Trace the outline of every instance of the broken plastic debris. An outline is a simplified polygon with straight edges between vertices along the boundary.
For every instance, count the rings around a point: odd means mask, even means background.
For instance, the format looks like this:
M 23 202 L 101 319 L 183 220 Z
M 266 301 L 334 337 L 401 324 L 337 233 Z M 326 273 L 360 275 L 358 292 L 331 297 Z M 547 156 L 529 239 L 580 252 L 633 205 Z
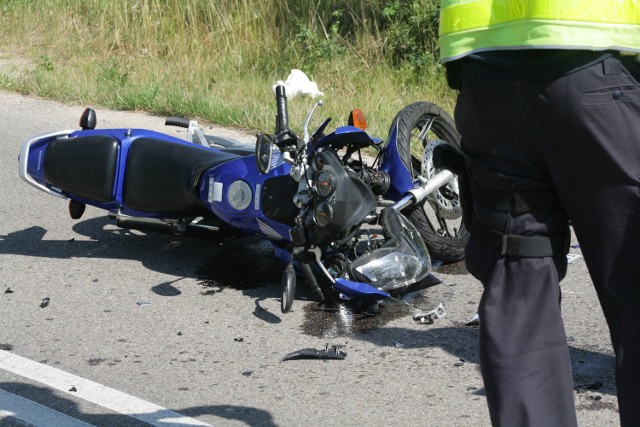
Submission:
M 465 323 L 466 326 L 475 326 L 480 324 L 480 320 L 479 315 L 478 313 L 475 313 L 470 320 Z
M 14 292 L 11 288 L 7 288 L 4 293 L 7 294 L 14 293 Z
M 328 343 L 323 350 L 318 350 L 310 348 L 302 349 L 288 354 L 281 359 L 281 362 L 290 360 L 309 359 L 326 359 L 341 360 L 345 359 L 347 354 L 339 349 L 338 346 L 331 346 L 330 347 Z
M 429 311 L 421 310 L 414 314 L 413 319 L 422 323 L 432 324 L 434 321 L 434 319 L 438 319 L 444 317 L 446 313 L 443 303 L 440 303 L 437 307 Z
M 406 345 L 400 342 L 395 342 L 395 347 L 398 348 L 404 348 L 405 346 Z
M 464 366 L 464 365 L 466 362 L 466 360 L 462 358 L 461 358 L 456 362 L 455 362 L 453 366 L 455 367 L 459 367 Z
M 136 305 L 142 306 L 151 305 L 151 303 L 147 301 L 140 301 L 136 303 L 138 304 Z
M 50 302 L 50 298 L 48 297 L 44 297 L 46 298 L 43 298 L 41 303 L 40 306 L 42 308 L 44 308 L 48 306 Z

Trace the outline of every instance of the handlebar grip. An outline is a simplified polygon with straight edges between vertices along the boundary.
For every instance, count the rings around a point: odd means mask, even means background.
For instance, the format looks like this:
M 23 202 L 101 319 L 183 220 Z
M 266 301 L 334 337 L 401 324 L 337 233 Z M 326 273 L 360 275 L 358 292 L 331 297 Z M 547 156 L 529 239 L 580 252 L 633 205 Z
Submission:
M 276 94 L 277 113 L 276 120 L 276 124 L 275 135 L 289 130 L 288 121 L 287 100 L 285 88 L 283 85 L 278 85 L 275 90 Z
M 165 123 L 166 126 L 174 126 L 178 127 L 189 128 L 189 126 L 190 120 L 186 118 L 182 117 L 168 117 L 170 118 L 166 118 Z

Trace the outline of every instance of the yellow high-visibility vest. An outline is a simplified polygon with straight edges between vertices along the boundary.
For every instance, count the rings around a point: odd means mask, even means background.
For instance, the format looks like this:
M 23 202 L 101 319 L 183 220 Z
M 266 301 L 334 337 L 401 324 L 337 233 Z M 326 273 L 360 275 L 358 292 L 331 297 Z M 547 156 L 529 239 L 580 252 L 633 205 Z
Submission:
M 487 50 L 500 50 L 524 48 L 553 48 L 599 50 L 609 49 L 632 52 L 640 52 L 640 0 L 589 0 L 585 1 L 569 0 L 441 0 L 440 21 L 440 39 L 441 61 L 446 62 L 460 58 L 472 52 Z

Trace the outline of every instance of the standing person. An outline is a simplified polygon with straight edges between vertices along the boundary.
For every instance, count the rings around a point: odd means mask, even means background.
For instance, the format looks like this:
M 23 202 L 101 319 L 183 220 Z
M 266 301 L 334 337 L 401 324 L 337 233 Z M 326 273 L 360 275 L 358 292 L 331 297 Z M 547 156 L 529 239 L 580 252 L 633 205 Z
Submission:
M 508 426 L 576 426 L 572 371 L 560 307 L 560 281 L 566 273 L 570 222 L 578 239 L 605 316 L 616 357 L 616 378 L 621 426 L 640 426 L 640 322 L 636 321 L 640 303 L 640 189 L 640 67 L 635 56 L 640 50 L 640 0 L 442 0 L 440 23 L 441 60 L 446 64 L 449 84 L 459 92 L 455 113 L 456 126 L 461 134 L 471 197 L 471 238 L 466 249 L 467 268 L 485 286 L 479 308 L 481 367 L 492 424 Z

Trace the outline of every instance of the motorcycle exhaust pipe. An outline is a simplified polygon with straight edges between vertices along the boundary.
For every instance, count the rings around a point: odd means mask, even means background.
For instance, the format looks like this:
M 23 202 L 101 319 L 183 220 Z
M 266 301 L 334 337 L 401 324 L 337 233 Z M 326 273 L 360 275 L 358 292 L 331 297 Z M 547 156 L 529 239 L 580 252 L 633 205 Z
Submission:
M 443 169 L 428 180 L 424 186 L 409 190 L 407 195 L 406 195 L 397 202 L 391 206 L 392 209 L 400 211 L 412 205 L 421 203 L 425 199 L 432 193 L 441 187 L 449 183 L 455 176 L 449 169 Z
M 153 218 L 139 217 L 135 217 L 119 214 L 109 214 L 110 219 L 115 219 L 116 225 L 121 228 L 173 235 L 184 235 L 193 237 L 216 240 L 220 238 L 220 227 L 214 224 L 203 224 L 196 221 L 189 223 L 182 221 L 169 221 Z
M 115 219 L 116 225 L 121 228 L 152 232 L 167 234 L 180 235 L 184 234 L 186 230 L 186 223 L 176 221 L 168 222 L 160 219 L 141 217 L 133 217 L 126 215 L 118 214 L 112 215 L 111 213 L 110 218 Z

